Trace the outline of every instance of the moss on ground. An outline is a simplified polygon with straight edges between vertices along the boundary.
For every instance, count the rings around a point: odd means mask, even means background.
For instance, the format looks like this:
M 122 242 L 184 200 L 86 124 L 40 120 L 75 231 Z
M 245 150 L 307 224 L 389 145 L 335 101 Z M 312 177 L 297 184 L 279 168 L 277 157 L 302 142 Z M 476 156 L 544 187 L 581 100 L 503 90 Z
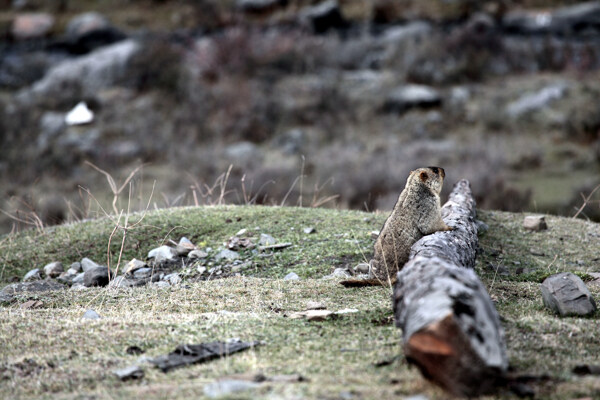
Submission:
M 428 384 L 401 358 L 378 368 L 375 364 L 401 354 L 401 334 L 392 324 L 389 288 L 344 289 L 334 280 L 319 279 L 339 265 L 354 264 L 370 256 L 372 241 L 368 233 L 380 227 L 386 215 L 318 209 L 226 206 L 161 210 L 149 213 L 138 227 L 127 233 L 123 259 L 144 256 L 149 249 L 183 235 L 206 247 L 216 248 L 240 229 L 271 234 L 280 241 L 293 242 L 293 246 L 264 259 L 242 277 L 189 283 L 163 290 L 148 288 L 71 290 L 19 297 L 16 302 L 0 306 L 0 398 L 121 398 L 144 397 L 148 399 L 201 397 L 204 385 L 221 377 L 261 373 L 267 376 L 298 373 L 309 381 L 294 383 L 266 383 L 254 392 L 241 394 L 238 398 L 390 398 L 420 394 L 432 399 L 447 398 L 444 393 Z M 500 312 L 506 332 L 510 362 L 518 373 L 547 374 L 551 379 L 535 383 L 539 398 L 557 399 L 600 396 L 600 379 L 592 377 L 578 377 L 571 372 L 575 364 L 596 364 L 599 351 L 597 315 L 587 318 L 559 318 L 543 308 L 538 281 L 548 274 L 563 271 L 577 272 L 588 279 L 600 269 L 597 251 L 600 239 L 600 225 L 584 221 L 548 216 L 548 231 L 528 232 L 521 228 L 523 214 L 482 211 L 479 216 L 490 228 L 480 238 L 481 251 L 476 268 Z M 0 245 L 1 280 L 5 283 L 33 268 L 55 260 L 71 263 L 85 256 L 105 263 L 108 238 L 114 226 L 110 220 L 106 219 L 1 237 Z M 140 346 L 150 358 L 170 351 L 179 344 L 228 339 L 263 340 L 266 345 L 220 360 L 179 369 L 165 374 L 144 363 L 145 377 L 140 381 L 119 382 L 110 371 L 138 362 L 139 355 L 126 354 L 127 346 Z M 304 310 L 308 301 L 323 301 L 331 311 L 354 307 L 359 312 L 318 323 L 287 318 L 292 312 Z M 87 308 L 94 308 L 103 318 L 94 322 L 80 320 Z M 42 302 L 40 308 L 21 310 L 20 306 L 31 298 Z M 300 281 L 282 281 L 282 277 L 291 270 L 303 277 Z M 599 299 L 600 287 L 593 280 L 588 283 L 594 296 Z M 118 254 L 120 237 L 115 236 L 111 254 Z M 303 227 L 314 226 L 315 234 L 304 234 Z M 509 392 L 494 398 L 511 398 Z

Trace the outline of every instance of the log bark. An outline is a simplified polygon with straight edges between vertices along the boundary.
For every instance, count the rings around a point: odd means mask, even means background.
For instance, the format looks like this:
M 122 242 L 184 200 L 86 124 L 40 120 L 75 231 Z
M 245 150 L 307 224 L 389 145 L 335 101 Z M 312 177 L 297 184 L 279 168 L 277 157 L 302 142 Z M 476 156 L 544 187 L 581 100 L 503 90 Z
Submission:
M 508 365 L 504 335 L 497 312 L 488 293 L 473 269 L 478 245 L 475 202 L 468 181 L 462 180 L 456 184 L 442 210 L 442 216 L 447 225 L 454 227 L 453 231 L 435 233 L 424 237 L 413 245 L 409 261 L 398 274 L 393 296 L 393 303 L 396 325 L 402 329 L 405 358 L 410 362 L 416 364 L 424 376 L 454 395 L 470 397 L 494 392 L 497 387 L 503 383 Z

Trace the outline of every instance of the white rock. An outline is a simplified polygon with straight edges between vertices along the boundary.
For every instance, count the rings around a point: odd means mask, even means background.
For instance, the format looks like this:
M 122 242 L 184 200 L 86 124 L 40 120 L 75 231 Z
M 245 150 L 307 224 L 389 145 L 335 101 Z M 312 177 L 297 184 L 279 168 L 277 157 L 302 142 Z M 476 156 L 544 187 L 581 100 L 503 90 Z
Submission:
M 181 283 L 182 279 L 180 275 L 177 273 L 172 273 L 167 275 L 162 279 L 172 285 L 176 285 L 180 283 Z
M 291 272 L 289 273 L 282 279 L 287 281 L 290 280 L 298 280 L 300 279 L 298 275 L 294 272 Z
M 31 270 L 23 277 L 23 281 L 25 282 L 29 281 L 40 280 L 42 279 L 40 270 L 37 268 L 35 269 Z
M 70 126 L 77 125 L 81 125 L 91 123 L 94 119 L 94 114 L 87 106 L 86 102 L 79 102 L 65 117 L 65 123 Z
M 83 272 L 93 269 L 100 266 L 100 265 L 86 257 L 82 259 L 80 264 Z
M 208 257 L 208 253 L 204 251 L 200 250 L 193 250 L 188 254 L 188 258 L 193 259 L 197 259 L 204 258 Z
M 45 275 L 51 278 L 55 278 L 59 276 L 62 272 L 64 272 L 63 264 L 60 262 L 53 262 L 44 266 L 44 271 Z
M 82 319 L 85 319 L 96 320 L 101 318 L 99 314 L 94 310 L 93 309 L 89 309 L 83 314 Z
M 147 266 L 145 262 L 142 261 L 135 258 L 134 258 L 126 264 L 125 269 L 125 274 L 132 273 L 138 270 Z
M 154 258 L 158 262 L 165 260 L 172 260 L 176 258 L 176 252 L 174 248 L 164 245 L 149 251 L 147 258 Z

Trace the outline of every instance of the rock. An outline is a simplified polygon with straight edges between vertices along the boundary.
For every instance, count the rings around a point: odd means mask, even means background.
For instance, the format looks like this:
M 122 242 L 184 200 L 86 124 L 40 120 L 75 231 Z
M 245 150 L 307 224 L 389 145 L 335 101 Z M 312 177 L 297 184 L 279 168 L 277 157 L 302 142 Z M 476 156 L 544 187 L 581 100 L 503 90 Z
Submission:
M 155 259 L 155 262 L 159 263 L 165 260 L 172 260 L 176 259 L 177 254 L 175 249 L 165 245 L 156 248 L 151 250 L 148 254 L 147 259 Z
M 117 277 L 109 282 L 108 287 L 130 287 L 139 286 L 138 282 L 128 279 L 123 276 L 117 276 Z
M 232 261 L 239 258 L 239 253 L 228 249 L 225 249 L 221 251 L 215 256 L 215 261 L 219 261 L 223 259 L 230 261 Z
M 55 21 L 54 17 L 52 15 L 45 13 L 31 13 L 27 14 L 21 14 L 16 16 L 13 21 L 11 28 L 11 34 L 14 39 L 19 40 L 23 40 L 41 38 L 46 37 L 54 25 Z
M 71 286 L 71 290 L 77 291 L 82 290 L 87 290 L 88 288 L 81 283 L 75 283 Z
M 60 262 L 53 262 L 44 266 L 44 271 L 45 275 L 51 278 L 56 278 L 64 272 L 63 264 Z
M 82 265 L 80 262 L 75 262 L 71 264 L 69 269 L 74 270 L 76 272 L 83 272 Z
M 298 280 L 300 279 L 298 275 L 294 272 L 290 272 L 282 279 L 285 281 L 294 280 Z
M 244 228 L 240 230 L 234 235 L 237 236 L 242 236 L 246 234 L 247 233 L 247 229 Z
M 528 230 L 537 231 L 545 230 L 548 229 L 544 216 L 526 216 L 524 219 L 523 223 L 523 227 Z
M 210 383 L 204 386 L 203 391 L 205 396 L 212 398 L 223 397 L 235 393 L 255 389 L 261 386 L 259 383 L 243 380 L 239 380 L 227 379 Z
M 401 113 L 413 108 L 428 108 L 440 106 L 442 102 L 441 95 L 433 88 L 428 86 L 422 85 L 408 84 L 410 85 L 404 85 L 392 90 L 388 95 L 384 104 L 383 108 L 385 112 L 394 112 Z
M 329 318 L 333 313 L 332 311 L 318 309 L 320 310 L 310 310 L 306 311 L 306 319 L 309 321 L 323 321 Z
M 188 254 L 188 258 L 193 259 L 200 259 L 208 257 L 208 253 L 205 252 L 201 250 L 193 250 Z
M 139 49 L 139 44 L 133 40 L 126 40 L 119 43 L 101 48 L 85 56 L 66 60 L 51 68 L 42 79 L 33 84 L 30 88 L 23 89 L 15 97 L 18 102 L 25 106 L 33 106 L 39 103 L 59 104 L 63 102 L 76 100 L 87 97 L 93 97 L 101 90 L 112 86 L 125 75 L 126 68 L 131 58 Z
M 89 270 L 94 269 L 98 267 L 100 267 L 101 266 L 88 258 L 86 257 L 82 259 L 80 264 L 83 272 L 87 272 Z
M 131 274 L 140 269 L 147 267 L 147 264 L 144 262 L 135 258 L 134 258 L 126 264 L 125 269 L 125 274 Z
M 72 280 L 72 283 L 75 284 L 83 284 L 84 280 L 85 272 L 80 272 L 82 273 L 78 273 Z
M 182 279 L 179 273 L 172 273 L 167 275 L 162 279 L 167 282 L 171 285 L 174 286 L 180 284 L 182 281 Z
M 205 266 L 198 266 L 197 268 L 197 272 L 201 275 L 205 273 L 207 269 Z
M 152 283 L 152 287 L 158 289 L 165 289 L 170 287 L 170 286 L 169 282 L 163 281 L 160 281 Z
M 562 316 L 575 315 L 583 316 L 591 314 L 596 311 L 596 304 L 589 290 L 581 279 L 572 273 L 568 272 L 558 273 L 545 279 L 541 286 L 543 301 L 546 306 L 555 312 Z
M 231 160 L 236 162 L 239 165 L 246 165 L 251 162 L 257 160 L 261 159 L 261 151 L 259 147 L 253 143 L 245 141 L 234 143 L 226 147 L 224 152 L 226 157 Z
M 347 269 L 345 268 L 336 268 L 332 274 L 333 277 L 336 277 L 347 278 L 351 276 Z
M 340 10 L 339 5 L 337 0 L 328 0 L 314 6 L 308 7 L 300 11 L 300 19 L 309 24 L 316 33 L 324 33 L 332 29 L 342 29 L 347 27 L 348 23 L 343 16 Z
M 358 313 L 359 311 L 358 309 L 346 308 L 347 309 L 342 309 L 335 312 L 336 315 L 342 315 L 347 314 Z
M 12 300 L 16 294 L 23 293 L 37 293 L 58 290 L 64 289 L 66 287 L 64 285 L 58 282 L 54 281 L 32 281 L 30 282 L 16 283 L 10 284 L 4 287 L 0 292 L 0 302 L 7 302 Z
M 303 232 L 306 234 L 311 234 L 316 233 L 316 231 L 314 227 L 307 227 L 303 229 Z
M 108 268 L 104 266 L 100 266 L 95 268 L 87 270 L 88 271 L 84 272 L 83 281 L 84 286 L 88 287 L 99 286 L 107 286 L 110 278 Z
M 511 117 L 516 118 L 528 113 L 544 108 L 549 105 L 552 101 L 560 99 L 563 97 L 566 91 L 566 86 L 563 84 L 557 84 L 542 89 L 535 93 L 527 93 L 523 95 L 517 100 L 512 102 L 507 105 L 506 110 L 507 114 Z
M 362 274 L 368 274 L 370 271 L 370 264 L 366 263 L 360 263 L 354 267 L 354 269 L 355 273 Z
M 248 261 L 237 265 L 233 265 L 231 268 L 231 272 L 233 273 L 237 273 L 249 268 L 251 268 L 253 264 L 252 263 L 251 261 Z
M 33 281 L 42 279 L 41 272 L 39 268 L 38 268 L 28 271 L 23 278 L 23 282 Z
M 289 242 L 283 242 L 285 243 L 280 243 L 269 245 L 263 246 L 259 246 L 258 250 L 262 252 L 264 251 L 271 250 L 279 250 L 292 246 L 293 244 Z
M 96 311 L 92 309 L 87 309 L 89 310 L 86 310 L 82 317 L 82 319 L 93 320 L 97 320 L 101 318 L 101 317 Z
M 192 251 L 196 249 L 196 247 L 190 240 L 185 237 L 182 237 L 176 247 L 176 252 L 178 256 L 186 256 Z
M 306 306 L 306 310 L 317 310 L 326 309 L 326 306 L 322 303 L 313 301 L 309 301 Z
M 144 268 L 137 269 L 133 274 L 136 279 L 142 279 L 151 277 L 153 272 L 153 269 L 148 267 L 142 267 Z
M 118 377 L 121 381 L 125 381 L 133 379 L 140 379 L 144 377 L 144 371 L 140 367 L 136 365 L 131 366 L 117 370 L 113 370 L 112 373 Z
M 19 306 L 20 309 L 35 309 L 40 308 L 42 307 L 44 303 L 42 301 L 30 300 L 24 303 Z
M 94 120 L 94 114 L 87 106 L 86 102 L 79 102 L 73 109 L 66 114 L 65 119 L 65 123 L 70 126 L 77 125 L 82 125 L 90 123 Z

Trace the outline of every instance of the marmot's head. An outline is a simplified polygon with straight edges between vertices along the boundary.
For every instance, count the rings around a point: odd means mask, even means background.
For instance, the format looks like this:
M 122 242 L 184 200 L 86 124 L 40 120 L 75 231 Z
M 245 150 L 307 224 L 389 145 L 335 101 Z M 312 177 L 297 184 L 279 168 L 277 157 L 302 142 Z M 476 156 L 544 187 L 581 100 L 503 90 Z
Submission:
M 443 182 L 445 176 L 445 172 L 443 168 L 430 166 L 430 167 L 416 169 L 410 173 L 409 181 L 414 180 L 418 183 L 424 185 L 430 189 L 433 193 L 438 194 L 440 193 L 442 188 Z

